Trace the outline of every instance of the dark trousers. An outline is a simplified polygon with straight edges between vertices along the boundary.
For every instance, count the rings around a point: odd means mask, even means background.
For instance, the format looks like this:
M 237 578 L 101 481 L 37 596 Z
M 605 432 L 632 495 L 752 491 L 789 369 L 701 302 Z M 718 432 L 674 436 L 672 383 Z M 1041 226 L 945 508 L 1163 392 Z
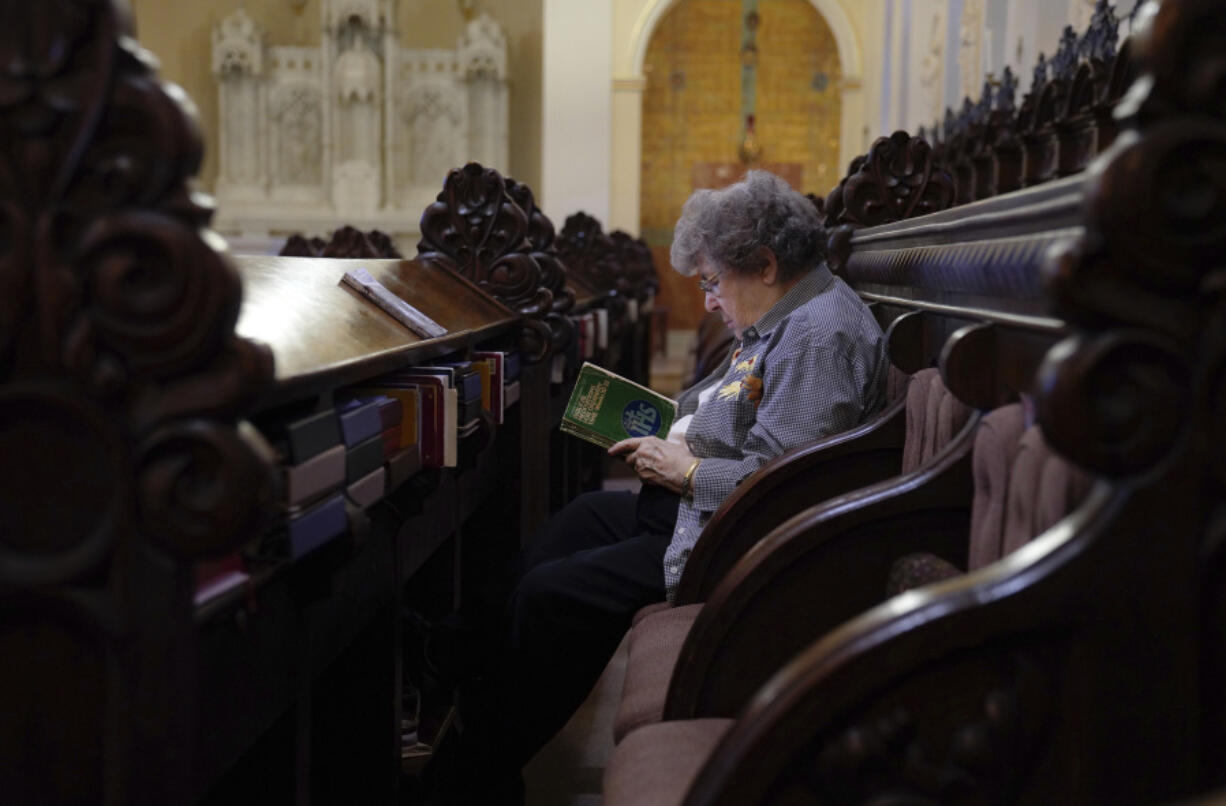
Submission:
M 679 498 L 661 488 L 647 485 L 641 493 L 594 492 L 580 496 L 550 519 L 527 549 L 509 602 L 505 629 L 496 655 L 481 683 L 462 705 L 470 764 L 481 764 L 487 773 L 496 770 L 515 774 L 567 721 L 587 697 L 626 632 L 633 614 L 644 605 L 664 600 L 663 558 L 674 528 Z

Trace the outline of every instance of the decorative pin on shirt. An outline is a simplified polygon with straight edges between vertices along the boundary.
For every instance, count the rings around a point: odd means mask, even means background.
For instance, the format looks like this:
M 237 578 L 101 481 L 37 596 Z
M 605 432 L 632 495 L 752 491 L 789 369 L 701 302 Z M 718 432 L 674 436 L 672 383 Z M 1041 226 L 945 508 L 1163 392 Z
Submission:
M 761 377 L 750 374 L 744 377 L 740 382 L 743 388 L 747 389 L 746 399 L 754 404 L 755 408 L 759 407 L 763 394 L 763 381 Z

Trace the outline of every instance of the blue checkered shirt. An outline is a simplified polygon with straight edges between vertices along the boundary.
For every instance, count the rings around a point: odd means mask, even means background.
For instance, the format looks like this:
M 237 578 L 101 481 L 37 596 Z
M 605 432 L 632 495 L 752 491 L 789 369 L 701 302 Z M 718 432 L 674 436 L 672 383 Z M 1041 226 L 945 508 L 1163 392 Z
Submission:
M 800 279 L 768 312 L 744 332 L 729 361 L 678 398 L 678 415 L 695 414 L 685 434 L 689 450 L 702 461 L 692 479 L 693 500 L 681 499 L 675 529 L 663 563 L 667 595 L 672 602 L 686 561 L 707 520 L 737 485 L 770 459 L 789 450 L 856 426 L 884 406 L 887 361 L 882 330 L 858 296 L 823 264 Z M 699 408 L 698 394 L 716 383 L 716 392 Z

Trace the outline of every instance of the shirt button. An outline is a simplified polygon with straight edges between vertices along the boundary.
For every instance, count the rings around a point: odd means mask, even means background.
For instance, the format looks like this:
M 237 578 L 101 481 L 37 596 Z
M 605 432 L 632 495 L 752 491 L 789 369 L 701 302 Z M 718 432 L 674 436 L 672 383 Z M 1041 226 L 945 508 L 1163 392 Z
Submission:
M 686 534 L 686 527 L 682 527 L 678 529 L 678 533 L 682 535 Z
M 669 567 L 669 571 L 673 574 L 677 574 L 679 571 L 679 566 L 678 566 L 674 564 Z

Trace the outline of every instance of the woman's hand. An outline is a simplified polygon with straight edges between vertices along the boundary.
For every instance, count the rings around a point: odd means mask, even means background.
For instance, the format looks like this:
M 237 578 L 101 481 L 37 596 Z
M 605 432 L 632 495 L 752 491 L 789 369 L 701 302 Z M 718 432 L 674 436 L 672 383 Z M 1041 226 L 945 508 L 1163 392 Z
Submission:
M 644 482 L 656 484 L 679 494 L 684 476 L 695 458 L 686 445 L 665 441 L 657 437 L 626 439 L 611 446 L 607 452 L 612 456 L 621 456 Z

